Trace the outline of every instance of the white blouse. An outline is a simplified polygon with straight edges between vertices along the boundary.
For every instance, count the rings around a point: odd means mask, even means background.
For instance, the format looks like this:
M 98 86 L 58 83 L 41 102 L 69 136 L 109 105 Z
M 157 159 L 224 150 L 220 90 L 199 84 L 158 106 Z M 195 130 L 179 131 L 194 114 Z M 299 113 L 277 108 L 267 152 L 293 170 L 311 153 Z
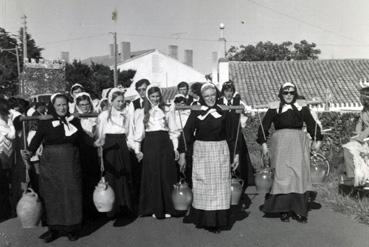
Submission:
M 125 108 L 121 111 L 116 110 L 113 106 L 110 110 L 104 111 L 99 114 L 97 121 L 97 143 L 104 143 L 106 133 L 107 134 L 126 134 L 128 133 L 129 125 L 129 117 L 127 109 Z M 109 115 L 110 112 L 111 114 L 110 119 L 108 119 Z
M 146 129 L 143 122 L 144 118 L 144 109 L 137 109 L 134 113 L 133 125 L 129 134 L 128 139 L 129 144 L 134 150 L 138 154 L 141 150 L 141 143 L 145 136 L 145 132 L 163 131 L 167 131 L 172 142 L 174 150 L 177 150 L 178 146 L 178 138 L 180 134 L 181 129 L 176 123 L 174 113 L 175 112 L 171 110 L 164 112 L 157 106 L 153 106 L 149 112 L 150 116 Z
M 0 140 L 2 141 L 8 139 L 6 140 L 11 140 L 15 139 L 15 129 L 10 115 L 9 118 L 7 122 L 5 122 L 1 117 L 0 120 Z

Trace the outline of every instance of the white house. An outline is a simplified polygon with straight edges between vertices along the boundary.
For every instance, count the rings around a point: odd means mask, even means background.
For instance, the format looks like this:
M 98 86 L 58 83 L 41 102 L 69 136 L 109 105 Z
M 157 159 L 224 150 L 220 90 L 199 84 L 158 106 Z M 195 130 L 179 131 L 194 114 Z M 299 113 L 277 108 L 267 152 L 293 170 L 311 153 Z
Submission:
M 144 78 L 149 80 L 152 83 L 156 84 L 161 87 L 164 88 L 175 86 L 181 81 L 185 81 L 189 83 L 194 82 L 206 82 L 205 75 L 197 71 L 189 65 L 185 64 L 174 58 L 163 53 L 159 50 L 155 49 L 139 55 L 128 59 L 123 62 L 119 63 L 117 67 L 120 71 L 127 70 L 135 70 L 136 72 L 135 76 L 133 79 L 134 82 Z M 127 92 L 127 96 L 135 93 L 134 87 L 134 83 L 132 83 L 131 88 Z

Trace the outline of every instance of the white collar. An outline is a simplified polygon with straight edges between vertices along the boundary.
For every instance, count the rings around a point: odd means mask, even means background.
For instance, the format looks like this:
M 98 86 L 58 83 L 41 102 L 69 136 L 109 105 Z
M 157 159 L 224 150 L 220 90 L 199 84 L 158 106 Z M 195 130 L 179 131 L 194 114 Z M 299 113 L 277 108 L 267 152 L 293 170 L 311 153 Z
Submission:
M 283 113 L 289 110 L 289 109 L 293 110 L 292 105 L 292 104 L 284 104 L 280 113 Z M 297 101 L 294 103 L 293 104 L 297 109 L 299 111 L 301 111 L 302 107 Z M 277 112 L 279 110 L 278 108 Z
M 200 110 L 207 111 L 205 114 L 197 116 L 197 118 L 201 120 L 201 121 L 203 120 L 210 114 L 215 118 L 220 118 L 221 116 L 216 110 L 215 108 L 210 108 L 206 106 L 202 105 Z

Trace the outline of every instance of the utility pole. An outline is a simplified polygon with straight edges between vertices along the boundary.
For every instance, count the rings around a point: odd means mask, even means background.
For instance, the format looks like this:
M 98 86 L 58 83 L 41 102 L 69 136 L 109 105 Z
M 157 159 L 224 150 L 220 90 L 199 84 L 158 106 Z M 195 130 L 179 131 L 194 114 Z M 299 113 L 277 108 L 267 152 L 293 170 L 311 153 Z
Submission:
M 21 19 L 23 19 L 23 72 L 25 69 L 25 61 L 28 61 L 27 48 L 27 31 L 26 33 L 27 26 L 27 22 L 26 20 L 27 18 L 25 14 Z M 20 81 L 21 85 L 20 93 L 23 95 L 24 93 L 24 83 L 23 79 Z
M 114 75 L 114 87 L 117 87 L 118 81 L 117 64 L 117 55 L 118 57 L 117 48 L 117 33 L 115 32 L 111 32 L 112 35 L 113 33 L 114 45 L 114 73 L 113 71 Z

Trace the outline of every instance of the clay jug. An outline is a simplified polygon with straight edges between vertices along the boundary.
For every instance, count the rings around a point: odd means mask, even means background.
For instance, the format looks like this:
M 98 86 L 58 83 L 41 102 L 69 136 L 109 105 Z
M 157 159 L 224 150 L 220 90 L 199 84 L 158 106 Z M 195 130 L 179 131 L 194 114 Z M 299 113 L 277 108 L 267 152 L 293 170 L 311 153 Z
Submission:
M 319 184 L 323 183 L 325 179 L 329 174 L 330 165 L 326 158 L 321 154 L 320 153 L 312 152 L 310 158 L 310 172 L 311 180 L 312 184 Z
M 271 168 L 269 167 L 265 168 L 264 168 L 259 171 L 255 173 L 255 181 L 256 189 L 258 193 L 269 193 L 272 186 L 273 180 L 273 173 Z
M 231 181 L 231 205 L 238 205 L 239 202 L 241 197 L 242 191 L 243 186 L 244 182 L 242 179 L 236 178 L 232 178 Z
M 37 193 L 36 193 L 30 188 L 28 188 L 23 194 L 23 195 L 19 201 L 16 208 L 17 215 L 21 222 L 23 228 L 31 228 L 35 227 L 39 224 L 41 216 L 42 206 L 41 208 L 41 203 L 38 197 Z
M 104 177 L 103 176 L 95 188 L 93 195 L 93 200 L 97 211 L 102 212 L 109 212 L 112 210 L 115 199 L 115 195 L 113 190 L 110 185 L 106 182 Z
M 192 202 L 192 198 L 193 198 L 192 192 L 187 183 L 182 179 L 179 182 L 173 185 L 172 198 L 173 204 L 175 209 L 181 211 L 188 210 Z

